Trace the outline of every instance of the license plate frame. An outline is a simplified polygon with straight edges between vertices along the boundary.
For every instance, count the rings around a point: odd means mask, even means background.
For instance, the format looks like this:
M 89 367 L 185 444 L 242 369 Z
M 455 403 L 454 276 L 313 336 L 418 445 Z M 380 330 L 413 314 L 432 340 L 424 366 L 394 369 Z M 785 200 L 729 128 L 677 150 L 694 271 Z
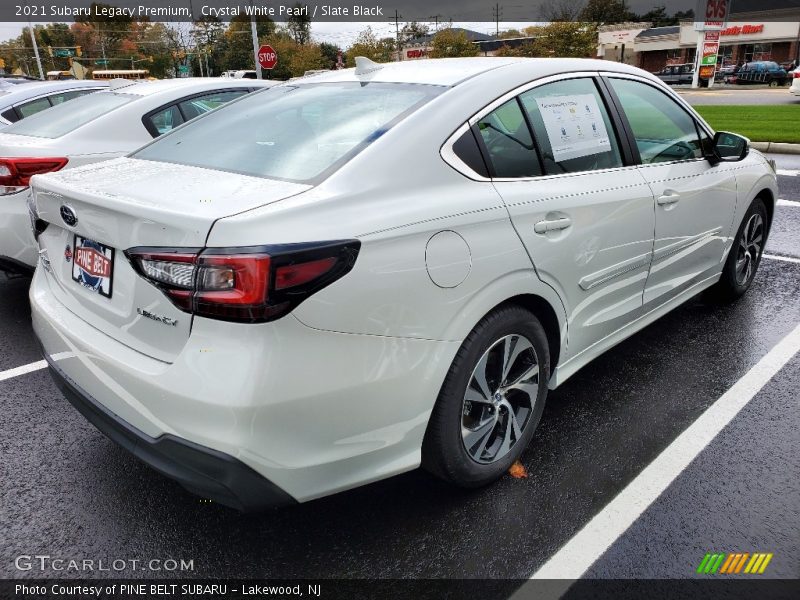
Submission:
M 112 298 L 113 290 L 113 282 L 115 255 L 115 248 L 74 233 L 73 240 L 73 255 L 71 269 L 72 279 L 84 288 L 95 292 L 108 299 Z

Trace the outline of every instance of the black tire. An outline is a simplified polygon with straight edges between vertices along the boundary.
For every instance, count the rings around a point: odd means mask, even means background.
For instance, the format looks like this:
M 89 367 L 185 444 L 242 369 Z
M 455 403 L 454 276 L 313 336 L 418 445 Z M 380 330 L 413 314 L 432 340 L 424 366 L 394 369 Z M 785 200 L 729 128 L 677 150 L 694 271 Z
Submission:
M 486 485 L 501 477 L 519 457 L 528 445 L 540 420 L 547 396 L 550 367 L 549 347 L 544 329 L 535 315 L 519 306 L 510 305 L 497 309 L 488 315 L 475 327 L 462 344 L 445 379 L 428 425 L 422 448 L 422 464 L 425 469 L 444 480 L 461 487 L 472 488 Z M 489 427 L 501 437 L 497 460 L 480 462 L 470 454 L 462 434 L 462 423 L 470 424 L 474 418 L 477 428 L 467 436 Z M 509 363 L 506 379 L 498 382 L 493 378 L 485 377 L 489 393 L 495 404 L 470 401 L 465 397 L 479 363 L 487 366 L 482 372 L 488 373 L 490 363 L 497 367 L 499 361 Z M 532 391 L 534 375 L 539 388 L 534 396 L 504 384 L 512 382 L 523 372 L 527 373 L 523 387 Z M 490 448 L 476 450 L 480 458 L 490 455 Z M 512 439 L 505 455 L 500 456 L 505 440 Z M 512 420 L 520 425 L 521 435 L 517 434 L 512 425 Z M 495 420 L 495 426 L 480 418 L 484 415 Z M 521 348 L 526 348 L 508 362 L 504 357 L 513 356 Z M 478 389 L 480 385 L 469 388 L 470 397 Z M 508 427 L 513 433 L 502 434 Z M 511 421 L 509 411 L 515 411 Z M 505 368 L 500 364 L 501 375 Z
M 722 271 L 722 276 L 718 283 L 711 289 L 713 298 L 721 302 L 731 302 L 742 296 L 750 287 L 758 269 L 769 232 L 769 218 L 766 206 L 761 198 L 755 198 L 749 207 L 741 223 Z M 750 228 L 757 223 L 759 218 L 761 222 L 757 255 L 753 257 L 753 248 L 749 249 L 749 259 L 743 255 L 748 254 L 747 245 L 747 238 L 756 239 L 758 235 L 750 233 Z M 750 260 L 750 267 L 749 274 L 742 269 L 744 259 L 746 265 Z
M 769 84 L 768 82 L 769 87 L 778 87 L 779 83 L 780 83 L 778 79 L 770 79 Z

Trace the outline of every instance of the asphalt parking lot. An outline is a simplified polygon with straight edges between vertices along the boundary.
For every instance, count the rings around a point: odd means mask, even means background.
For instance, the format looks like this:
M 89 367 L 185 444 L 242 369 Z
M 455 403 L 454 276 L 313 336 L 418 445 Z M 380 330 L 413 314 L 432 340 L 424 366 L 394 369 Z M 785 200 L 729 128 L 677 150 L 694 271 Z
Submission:
M 420 470 L 305 505 L 257 515 L 244 515 L 200 500 L 142 464 L 94 429 L 60 395 L 46 370 L 36 367 L 40 358 L 30 329 L 26 279 L 0 279 L 0 519 L 4 541 L 0 559 L 0 578 L 54 577 L 52 572 L 16 570 L 15 556 L 41 554 L 69 558 L 192 559 L 194 571 L 181 573 L 132 571 L 95 573 L 96 577 L 409 578 L 486 578 L 525 579 L 535 574 L 573 576 L 576 562 L 586 562 L 588 578 L 690 578 L 707 552 L 768 552 L 774 555 L 764 577 L 800 579 L 800 354 L 788 353 L 782 343 L 800 324 L 800 157 L 779 157 L 781 198 L 766 254 L 751 291 L 738 303 L 720 308 L 699 296 L 590 364 L 550 396 L 539 431 L 522 459 L 528 478 L 506 477 L 492 487 L 470 492 L 452 489 Z M 687 459 L 688 465 L 656 498 L 625 513 L 632 526 L 624 528 L 610 508 L 646 489 L 655 468 L 647 468 L 666 451 L 756 365 L 773 365 L 776 375 L 733 395 L 744 403 L 709 444 Z M 588 523 L 597 528 L 588 543 L 581 543 Z M 80 577 L 81 573 L 62 572 L 58 577 Z M 33 363 L 30 372 L 10 371 Z

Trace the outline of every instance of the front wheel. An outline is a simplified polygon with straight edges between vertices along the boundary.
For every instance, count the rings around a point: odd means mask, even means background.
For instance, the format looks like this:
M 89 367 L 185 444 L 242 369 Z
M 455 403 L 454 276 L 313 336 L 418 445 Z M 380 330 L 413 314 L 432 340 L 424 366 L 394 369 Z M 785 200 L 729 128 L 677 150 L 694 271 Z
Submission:
M 496 310 L 481 321 L 462 344 L 447 375 L 434 408 L 423 443 L 422 466 L 444 480 L 463 487 L 479 487 L 498 479 L 518 459 L 530 441 L 541 417 L 547 394 L 550 365 L 549 351 L 545 332 L 535 315 L 520 307 L 510 306 Z
M 760 264 L 769 229 L 769 223 L 767 209 L 762 199 L 756 198 L 748 208 L 723 269 L 721 278 L 714 288 L 715 296 L 722 301 L 732 301 L 742 296 L 750 287 Z

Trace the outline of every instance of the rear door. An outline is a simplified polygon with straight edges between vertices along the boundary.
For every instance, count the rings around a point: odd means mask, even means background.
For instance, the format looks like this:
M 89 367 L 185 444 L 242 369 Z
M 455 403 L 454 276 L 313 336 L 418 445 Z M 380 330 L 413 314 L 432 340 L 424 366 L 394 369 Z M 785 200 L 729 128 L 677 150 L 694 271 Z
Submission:
M 476 125 L 491 166 L 495 186 L 504 200 L 514 225 L 533 262 L 540 278 L 557 290 L 567 310 L 569 326 L 567 357 L 571 357 L 627 324 L 641 313 L 643 290 L 652 251 L 654 222 L 652 193 L 636 167 L 631 163 L 612 123 L 611 115 L 593 77 L 587 76 L 544 81 L 477 119 Z
M 720 272 L 737 202 L 736 163 L 723 163 L 713 166 L 703 157 L 700 136 L 707 137 L 690 113 L 659 86 L 638 79 L 609 75 L 607 81 L 617 97 L 629 125 L 641 163 L 639 170 L 649 185 L 656 200 L 654 256 L 644 295 L 645 305 L 666 302 L 699 281 Z

